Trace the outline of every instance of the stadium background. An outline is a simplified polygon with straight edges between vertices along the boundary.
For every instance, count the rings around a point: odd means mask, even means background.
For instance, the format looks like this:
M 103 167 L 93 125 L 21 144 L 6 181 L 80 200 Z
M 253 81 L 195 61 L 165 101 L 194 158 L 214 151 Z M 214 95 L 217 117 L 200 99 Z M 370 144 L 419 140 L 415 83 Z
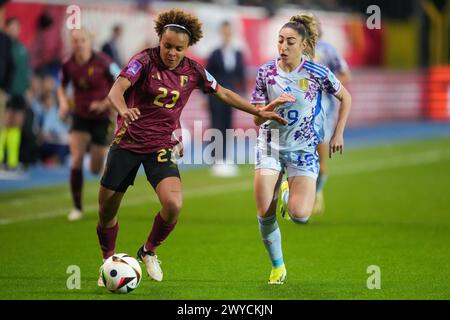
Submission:
M 81 9 L 82 25 L 94 34 L 94 45 L 97 50 L 108 39 L 115 24 L 122 24 L 124 30 L 120 49 L 125 62 L 139 49 L 158 43 L 153 28 L 153 18 L 162 10 L 175 7 L 194 12 L 203 23 L 204 39 L 187 54 L 204 64 L 208 55 L 220 42 L 217 32 L 221 21 L 231 20 L 236 36 L 235 42 L 245 53 L 248 97 L 253 87 L 257 67 L 276 55 L 276 35 L 280 25 L 294 13 L 303 10 L 313 11 L 322 21 L 325 39 L 334 45 L 349 63 L 352 74 L 349 90 L 354 98 L 346 136 L 349 153 L 331 163 L 333 172 L 326 193 L 328 198 L 327 213 L 313 221 L 311 228 L 300 230 L 286 225 L 286 239 L 301 233 L 307 250 L 319 250 L 324 256 L 298 261 L 299 269 L 312 268 L 317 277 L 302 274 L 292 280 L 293 285 L 284 292 L 273 293 L 242 280 L 255 275 L 247 271 L 237 277 L 245 283 L 243 292 L 224 281 L 216 293 L 205 288 L 216 277 L 223 279 L 228 269 L 217 261 L 228 254 L 207 258 L 204 263 L 210 263 L 205 283 L 189 289 L 189 284 L 199 279 L 194 267 L 188 268 L 189 280 L 169 280 L 168 291 L 160 287 L 154 292 L 148 283 L 135 293 L 137 298 L 204 298 L 287 299 L 347 298 L 450 298 L 449 273 L 439 268 L 450 262 L 448 239 L 450 204 L 447 196 L 450 185 L 450 66 L 449 34 L 450 6 L 448 1 L 353 1 L 349 0 L 291 1 L 228 0 L 172 2 L 163 1 L 9 1 L 3 9 L 4 18 L 18 16 L 22 25 L 21 40 L 30 51 L 33 67 L 45 56 L 53 67 L 62 61 L 68 50 L 66 22 L 68 5 L 77 4 Z M 2 249 L 0 283 L 30 282 L 33 287 L 26 290 L 0 291 L 0 298 L 87 298 L 100 293 L 91 283 L 95 278 L 95 268 L 99 259 L 95 240 L 96 190 L 99 178 L 91 176 L 85 192 L 88 219 L 73 226 L 64 220 L 70 205 L 67 182 L 68 164 L 56 165 L 31 161 L 18 173 L 0 172 L 0 240 Z M 259 267 L 257 272 L 265 279 L 265 255 L 257 238 L 251 183 L 251 166 L 245 166 L 240 177 L 224 181 L 210 176 L 205 168 L 185 172 L 186 213 L 185 226 L 167 244 L 162 254 L 168 259 L 182 252 L 184 236 L 200 237 L 188 246 L 194 246 L 192 264 L 203 256 L 197 250 L 235 250 L 226 241 L 238 244 L 249 240 L 253 249 L 242 250 L 251 257 L 243 257 L 241 264 Z M 130 253 L 138 243 L 129 233 L 138 228 L 144 237 L 149 223 L 148 207 L 158 208 L 142 178 L 128 195 L 137 207 L 131 214 L 126 206 L 120 213 L 125 226 L 119 236 L 119 247 Z M 29 245 L 26 233 L 40 245 L 32 255 L 38 257 L 43 254 L 57 261 L 65 243 L 78 253 L 72 261 L 66 252 L 56 272 L 51 262 L 41 262 L 29 278 L 23 275 L 24 269 L 13 255 Z M 200 93 L 194 93 L 185 110 L 181 121 L 191 131 L 195 120 L 201 120 L 208 127 L 207 99 Z M 66 276 L 63 263 L 86 264 L 90 275 L 83 279 L 84 293 L 76 296 L 64 288 Z M 392 273 L 386 277 L 389 289 L 376 292 L 365 289 L 365 267 L 378 261 Z M 368 6 L 374 4 L 381 8 L 381 29 L 369 30 L 366 25 Z M 234 128 L 253 128 L 250 115 L 234 112 Z M 353 258 L 349 252 L 355 239 L 373 250 Z M 51 17 L 52 25 L 43 31 L 36 27 L 42 16 Z M 41 289 L 44 273 L 60 272 L 50 284 Z M 319 271 L 327 259 L 334 259 L 334 271 Z M 83 256 L 76 244 L 90 245 L 89 255 Z M 359 266 L 359 271 L 342 263 L 343 257 Z M 227 215 L 238 208 L 246 218 Z M 334 247 L 332 240 L 344 242 L 343 247 Z M 325 290 L 319 293 L 314 291 L 316 286 L 324 286 Z M 183 268 L 178 266 L 171 271 L 182 272 Z M 149 203 L 137 199 L 148 196 Z M 220 186 L 209 191 L 203 187 Z M 293 284 L 306 288 L 306 293 Z M 51 71 L 57 75 L 57 66 Z M 70 239 L 59 239 L 68 235 Z

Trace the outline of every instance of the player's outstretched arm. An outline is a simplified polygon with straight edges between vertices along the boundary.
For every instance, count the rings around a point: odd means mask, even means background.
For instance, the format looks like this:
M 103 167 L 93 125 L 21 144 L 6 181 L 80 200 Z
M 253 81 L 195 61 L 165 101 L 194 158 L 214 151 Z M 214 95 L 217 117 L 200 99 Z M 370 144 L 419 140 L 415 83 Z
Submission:
M 261 118 L 265 121 L 270 120 L 274 120 L 282 124 L 287 124 L 287 121 L 280 116 L 276 113 L 272 111 L 267 111 L 257 108 L 253 105 L 248 102 L 240 96 L 234 92 L 230 90 L 220 86 L 219 85 L 217 90 L 214 95 L 219 98 L 223 102 L 242 111 L 252 114 Z
M 331 158 L 331 154 L 339 151 L 341 155 L 344 147 L 344 140 L 343 136 L 348 117 L 350 112 L 352 99 L 350 94 L 346 88 L 343 85 L 341 89 L 335 96 L 340 102 L 339 114 L 337 122 L 334 133 L 330 141 L 329 146 L 329 157 Z
M 125 123 L 129 124 L 129 122 L 137 120 L 140 116 L 140 112 L 138 108 L 128 108 L 128 107 L 124 98 L 124 94 L 127 89 L 131 87 L 131 82 L 127 79 L 123 77 L 119 77 L 115 82 L 112 87 L 108 95 L 108 98 L 110 102 L 117 111 L 121 117 L 125 119 Z

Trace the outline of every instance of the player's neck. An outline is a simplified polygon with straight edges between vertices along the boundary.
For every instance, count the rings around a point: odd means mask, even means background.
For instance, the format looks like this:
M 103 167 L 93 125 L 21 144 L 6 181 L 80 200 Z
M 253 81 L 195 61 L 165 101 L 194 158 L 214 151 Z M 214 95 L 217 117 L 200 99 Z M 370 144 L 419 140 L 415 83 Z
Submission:
M 293 62 L 285 62 L 281 60 L 279 62 L 279 66 L 284 72 L 289 73 L 290 73 L 296 69 L 301 64 L 302 60 L 300 59 L 299 61 Z
M 81 65 L 84 64 L 90 60 L 92 56 L 92 51 L 88 51 L 90 52 L 78 55 L 75 55 L 75 60 L 77 63 Z

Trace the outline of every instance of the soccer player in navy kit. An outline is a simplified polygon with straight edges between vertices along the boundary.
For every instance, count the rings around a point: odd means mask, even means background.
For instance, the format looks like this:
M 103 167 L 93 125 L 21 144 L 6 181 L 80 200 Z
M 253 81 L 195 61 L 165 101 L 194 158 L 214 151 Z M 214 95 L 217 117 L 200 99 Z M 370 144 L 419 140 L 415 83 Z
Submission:
M 138 259 L 145 263 L 148 274 L 153 280 L 162 281 L 163 273 L 155 252 L 157 248 L 167 237 L 175 227 L 182 205 L 182 188 L 178 167 L 172 159 L 172 151 L 178 142 L 171 137 L 179 125 L 180 115 L 194 89 L 200 89 L 205 93 L 215 94 L 222 101 L 236 108 L 260 117 L 286 123 L 284 119 L 272 111 L 259 110 L 237 94 L 219 85 L 214 78 L 198 63 L 184 56 L 186 50 L 202 38 L 201 25 L 197 18 L 182 11 L 174 9 L 160 14 L 155 21 L 155 29 L 160 39 L 158 47 L 146 49 L 134 56 L 120 74 L 109 94 L 110 101 L 118 112 L 117 126 L 99 191 L 99 222 L 97 226 L 97 233 L 104 260 L 114 254 L 118 228 L 117 213 L 122 199 L 129 185 L 133 184 L 137 171 L 142 163 L 148 180 L 156 192 L 161 204 L 161 209 L 156 215 L 152 228 L 147 240 L 137 253 Z M 288 101 L 294 101 L 291 96 L 282 95 L 273 101 L 273 106 Z M 99 279 L 100 287 L 103 282 Z
M 71 161 L 70 184 L 73 203 L 73 207 L 68 217 L 71 221 L 83 218 L 82 198 L 83 176 L 83 160 L 89 145 L 90 155 L 90 171 L 95 174 L 101 174 L 113 130 L 113 124 L 110 120 L 110 103 L 107 98 L 110 88 L 121 69 L 105 54 L 93 51 L 90 36 L 85 29 L 71 30 L 71 42 L 73 54 L 64 62 L 60 74 L 61 84 L 58 89 L 59 111 L 61 119 L 66 119 L 70 109 L 66 91 L 68 84 L 72 83 L 74 90 L 74 101 L 75 105 L 72 111 L 72 125 L 70 133 L 70 145 Z

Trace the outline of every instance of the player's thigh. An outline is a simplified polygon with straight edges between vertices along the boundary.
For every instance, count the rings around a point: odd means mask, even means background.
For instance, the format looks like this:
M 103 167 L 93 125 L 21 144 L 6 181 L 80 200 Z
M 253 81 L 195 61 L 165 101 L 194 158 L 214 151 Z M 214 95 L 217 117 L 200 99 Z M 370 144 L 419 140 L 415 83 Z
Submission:
M 109 150 L 104 171 L 101 180 L 101 185 L 106 188 L 118 192 L 125 193 L 128 187 L 134 184 L 135 177 L 142 162 L 143 156 L 124 149 L 119 148 L 117 145 L 113 145 Z
M 279 156 L 270 155 L 264 147 L 257 147 L 255 151 L 256 152 L 255 175 L 255 196 L 258 215 L 262 217 L 269 216 L 275 214 L 278 194 L 282 176 L 282 167 Z
M 78 166 L 82 166 L 83 157 L 85 153 L 90 142 L 90 136 L 88 132 L 82 131 L 72 130 L 69 135 L 69 142 L 70 152 L 72 157 L 73 165 Z
M 90 149 L 91 160 L 90 166 L 92 173 L 97 174 L 101 173 L 104 163 L 104 161 L 108 151 L 108 146 L 100 145 L 92 143 Z
M 181 179 L 177 164 L 172 161 L 172 151 L 169 149 L 162 149 L 157 152 L 150 154 L 143 162 L 144 169 L 148 180 L 156 192 L 162 205 L 171 211 L 175 212 L 181 210 L 182 200 Z
M 309 176 L 293 176 L 289 177 L 288 176 L 289 192 L 288 209 L 290 213 L 298 217 L 308 217 L 311 213 L 314 205 L 316 190 L 316 178 Z
M 279 189 L 281 183 L 282 175 L 280 171 L 272 169 L 266 168 L 258 168 L 255 170 L 254 187 L 255 197 L 258 216 L 263 217 L 270 216 L 276 213 L 276 206 L 278 197 Z

